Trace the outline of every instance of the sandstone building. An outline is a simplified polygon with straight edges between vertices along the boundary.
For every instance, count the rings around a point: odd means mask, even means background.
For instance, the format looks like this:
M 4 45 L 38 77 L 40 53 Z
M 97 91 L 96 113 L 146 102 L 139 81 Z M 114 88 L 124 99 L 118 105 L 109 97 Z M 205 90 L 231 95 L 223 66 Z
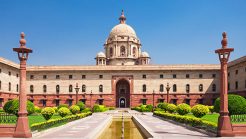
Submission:
M 121 22 L 112 29 L 104 45 L 104 52 L 99 52 L 96 56 L 96 66 L 27 66 L 27 89 L 28 99 L 36 105 L 41 107 L 46 106 L 57 106 L 60 104 L 67 104 L 71 105 L 75 103 L 75 87 L 77 83 L 79 87 L 79 100 L 83 102 L 88 106 L 92 106 L 96 103 L 117 107 L 133 107 L 142 104 L 152 104 L 157 105 L 157 103 L 166 101 L 167 97 L 167 92 L 166 87 L 168 83 L 170 87 L 170 97 L 169 102 L 177 104 L 182 103 L 193 105 L 197 103 L 212 105 L 215 100 L 219 95 L 220 89 L 220 64 L 214 64 L 158 65 L 149 64 L 150 58 L 149 53 L 141 51 L 142 45 L 133 28 L 125 23 L 126 18 L 123 13 L 119 19 Z M 5 102 L 18 96 L 19 88 L 19 65 L 4 58 L 0 58 L 0 108 Z M 230 62 L 228 68 L 229 92 L 236 93 L 246 97 L 246 56 L 245 56 Z

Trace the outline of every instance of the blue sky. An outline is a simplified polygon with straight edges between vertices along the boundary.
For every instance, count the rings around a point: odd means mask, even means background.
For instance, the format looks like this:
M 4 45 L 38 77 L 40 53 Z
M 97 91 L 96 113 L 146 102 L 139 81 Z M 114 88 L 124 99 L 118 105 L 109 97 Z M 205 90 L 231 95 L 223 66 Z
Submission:
M 221 33 L 225 30 L 228 34 L 229 47 L 234 47 L 235 51 L 231 54 L 231 59 L 236 59 L 246 54 L 246 7 L 246 0 L 34 0 L 2 0 L 0 6 L 0 56 L 18 63 L 17 55 L 12 50 L 13 47 L 19 47 L 19 35 L 22 31 L 26 33 L 27 46 L 33 49 L 34 53 L 29 56 L 28 65 L 95 65 L 95 56 L 99 51 L 103 51 L 103 45 L 111 29 L 120 22 L 118 20 L 121 10 L 124 9 L 128 24 L 134 28 L 142 44 L 142 50 L 150 53 L 152 64 L 215 64 L 219 63 L 218 58 L 214 50 L 221 47 L 220 42 L 222 38 Z

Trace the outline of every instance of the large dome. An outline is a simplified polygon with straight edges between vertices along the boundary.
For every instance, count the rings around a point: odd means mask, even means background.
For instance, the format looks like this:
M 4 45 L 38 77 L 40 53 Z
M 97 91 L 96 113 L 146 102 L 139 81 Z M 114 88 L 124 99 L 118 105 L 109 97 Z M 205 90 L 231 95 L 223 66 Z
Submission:
M 136 34 L 133 28 L 130 26 L 124 23 L 125 24 L 119 24 L 114 27 L 113 28 L 111 31 L 109 36 L 110 38 L 116 36 L 116 35 L 119 36 L 129 36 L 137 38 Z

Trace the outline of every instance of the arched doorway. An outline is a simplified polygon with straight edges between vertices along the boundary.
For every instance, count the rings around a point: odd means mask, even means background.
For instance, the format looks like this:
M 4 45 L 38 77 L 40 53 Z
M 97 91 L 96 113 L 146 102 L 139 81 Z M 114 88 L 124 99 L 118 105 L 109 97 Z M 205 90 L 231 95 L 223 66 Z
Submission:
M 123 79 L 121 80 L 119 80 L 116 85 L 116 107 L 123 108 L 130 107 L 130 87 L 129 82 Z

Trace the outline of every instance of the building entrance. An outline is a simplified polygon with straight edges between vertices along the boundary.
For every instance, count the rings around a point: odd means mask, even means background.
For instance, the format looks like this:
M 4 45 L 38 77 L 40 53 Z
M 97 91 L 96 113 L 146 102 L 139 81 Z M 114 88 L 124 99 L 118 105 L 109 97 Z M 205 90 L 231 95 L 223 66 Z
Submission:
M 127 81 L 123 79 L 121 80 L 119 80 L 116 85 L 116 107 L 122 108 L 126 108 L 130 106 L 130 86 L 128 82 L 129 81 Z

